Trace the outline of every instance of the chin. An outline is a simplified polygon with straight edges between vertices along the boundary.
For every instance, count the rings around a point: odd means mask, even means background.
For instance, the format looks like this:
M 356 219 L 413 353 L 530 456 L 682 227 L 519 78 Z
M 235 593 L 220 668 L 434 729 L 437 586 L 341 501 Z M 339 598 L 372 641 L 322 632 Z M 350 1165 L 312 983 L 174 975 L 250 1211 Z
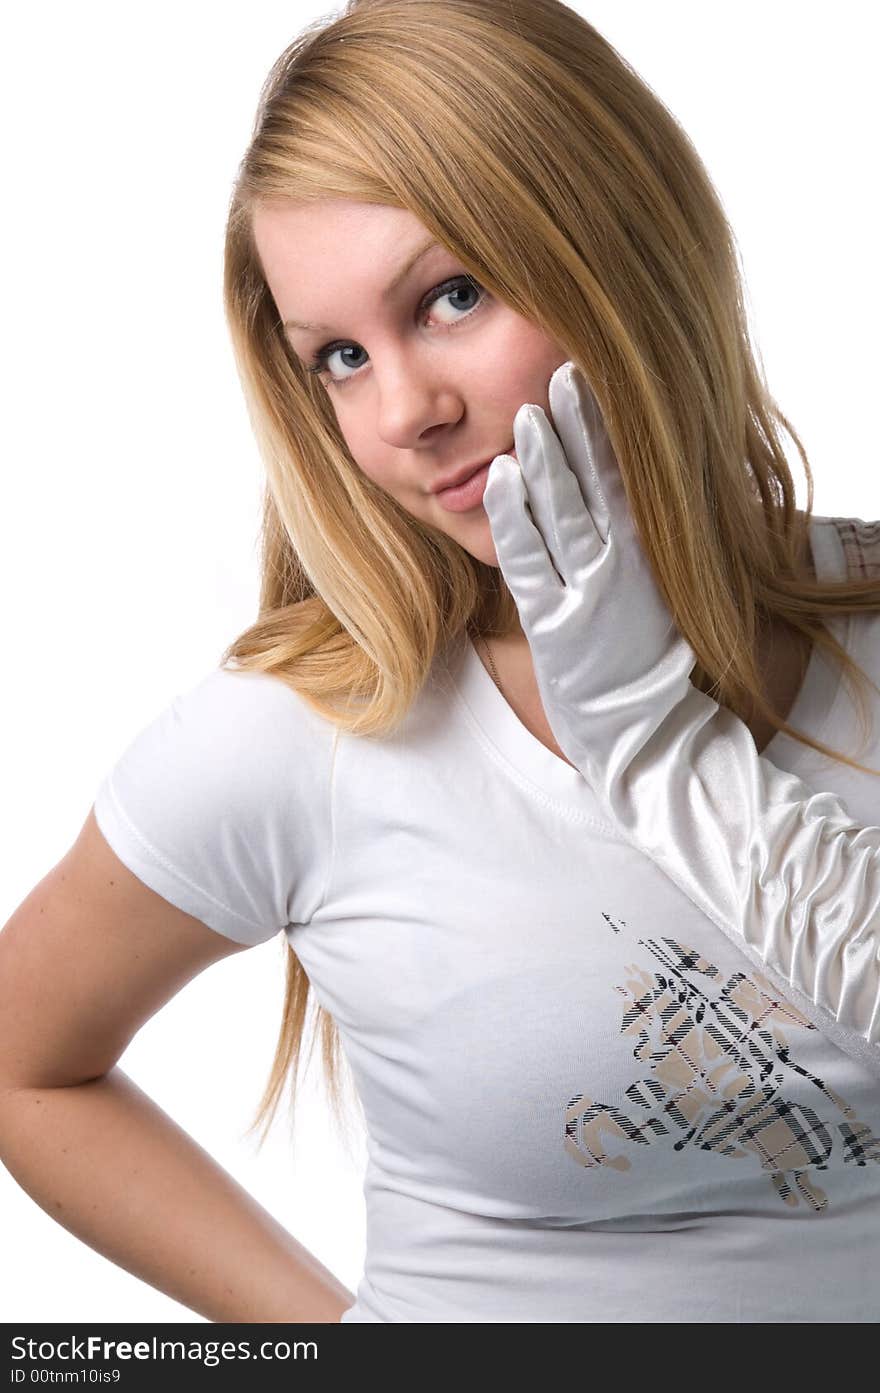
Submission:
M 478 559 L 487 565 L 496 569 L 500 569 L 500 564 L 493 546 L 487 553 L 478 555 Z
M 464 550 L 476 559 L 489 566 L 498 568 L 499 564 L 487 514 L 482 506 L 474 510 L 473 518 L 467 517 L 471 525 L 461 529 L 462 535 L 455 537 Z

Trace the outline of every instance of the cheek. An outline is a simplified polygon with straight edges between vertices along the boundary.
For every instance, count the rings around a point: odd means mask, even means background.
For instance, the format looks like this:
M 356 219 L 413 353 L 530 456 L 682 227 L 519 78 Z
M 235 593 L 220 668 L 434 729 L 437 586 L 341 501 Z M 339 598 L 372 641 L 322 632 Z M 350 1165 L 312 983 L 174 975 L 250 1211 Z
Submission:
M 357 448 L 349 444 L 349 451 L 361 473 L 380 489 L 396 497 L 403 497 L 404 493 L 402 485 L 395 475 L 393 468 L 386 462 L 365 451 L 358 452 Z
M 475 366 L 475 380 L 486 399 L 504 403 L 512 418 L 519 405 L 526 401 L 545 401 L 550 378 L 557 367 L 567 360 L 567 352 L 537 326 L 512 311 L 508 311 L 500 317 L 497 331 L 486 355 Z
M 381 455 L 377 456 L 375 439 L 372 443 L 372 448 L 357 430 L 347 429 L 345 422 L 336 415 L 339 428 L 349 454 L 360 473 L 367 477 L 380 488 L 388 489 L 389 471 L 384 465 Z
M 388 458 L 388 451 L 377 450 L 375 437 L 369 442 L 362 440 L 358 432 L 348 432 L 341 428 L 349 454 L 362 475 L 369 479 L 375 486 L 399 500 L 408 510 L 415 511 L 425 499 L 419 499 L 417 485 L 414 493 L 412 483 L 404 483 L 400 477 L 401 463 Z

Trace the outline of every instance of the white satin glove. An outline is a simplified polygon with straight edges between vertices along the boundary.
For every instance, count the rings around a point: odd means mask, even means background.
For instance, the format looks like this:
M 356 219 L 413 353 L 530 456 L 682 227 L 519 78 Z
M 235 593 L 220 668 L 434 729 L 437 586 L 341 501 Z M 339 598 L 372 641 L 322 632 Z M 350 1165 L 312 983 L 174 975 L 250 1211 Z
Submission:
M 748 726 L 689 682 L 697 658 L 674 624 L 637 538 L 616 459 L 593 393 L 573 361 L 555 370 L 548 389 L 554 430 L 540 406 L 524 403 L 513 420 L 516 458 L 498 455 L 490 466 L 483 500 L 502 573 L 516 603 L 548 721 L 561 750 L 592 786 L 613 825 L 658 865 L 780 991 L 841 1049 L 880 1076 L 880 827 L 861 828 L 832 792 L 813 793 L 800 779 L 757 754 Z

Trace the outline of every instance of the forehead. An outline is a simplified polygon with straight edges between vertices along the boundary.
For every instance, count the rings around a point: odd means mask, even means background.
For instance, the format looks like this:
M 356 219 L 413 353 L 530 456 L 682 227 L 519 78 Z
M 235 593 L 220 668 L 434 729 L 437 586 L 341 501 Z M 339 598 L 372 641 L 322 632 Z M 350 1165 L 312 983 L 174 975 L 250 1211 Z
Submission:
M 282 321 L 291 333 L 339 331 L 341 319 L 348 321 L 354 311 L 370 313 L 378 310 L 417 253 L 435 240 L 418 218 L 407 209 L 339 200 L 325 200 L 309 203 L 279 202 L 257 206 L 253 214 L 253 234 L 259 260 Z M 439 254 L 436 247 L 427 254 L 430 259 Z
M 257 204 L 252 213 L 253 238 L 265 273 L 270 279 L 286 266 L 293 264 L 299 268 L 299 279 L 306 280 L 311 272 L 319 273 L 354 257 L 364 264 L 393 265 L 395 258 L 429 234 L 419 219 L 407 209 L 328 198 L 314 202 L 289 201 Z

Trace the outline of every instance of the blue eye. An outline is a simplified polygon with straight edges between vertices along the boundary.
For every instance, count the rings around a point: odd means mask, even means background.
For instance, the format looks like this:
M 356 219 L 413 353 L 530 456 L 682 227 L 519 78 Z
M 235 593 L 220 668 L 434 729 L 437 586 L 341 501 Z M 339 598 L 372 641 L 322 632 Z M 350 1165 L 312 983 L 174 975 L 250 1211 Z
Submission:
M 471 276 L 463 275 L 446 280 L 430 291 L 420 304 L 420 310 L 424 311 L 440 299 L 450 297 L 462 291 L 478 295 L 476 303 L 465 307 L 455 306 L 463 309 L 462 316 L 453 323 L 443 326 L 452 330 L 479 309 L 486 299 L 486 292 Z M 307 368 L 308 372 L 317 374 L 325 370 L 327 361 L 333 353 L 338 352 L 350 347 L 362 352 L 359 346 L 348 341 L 338 340 L 324 346 L 317 351 Z M 342 387 L 352 380 L 357 373 L 353 371 L 350 375 L 340 378 L 330 376 L 329 383 L 337 387 Z

